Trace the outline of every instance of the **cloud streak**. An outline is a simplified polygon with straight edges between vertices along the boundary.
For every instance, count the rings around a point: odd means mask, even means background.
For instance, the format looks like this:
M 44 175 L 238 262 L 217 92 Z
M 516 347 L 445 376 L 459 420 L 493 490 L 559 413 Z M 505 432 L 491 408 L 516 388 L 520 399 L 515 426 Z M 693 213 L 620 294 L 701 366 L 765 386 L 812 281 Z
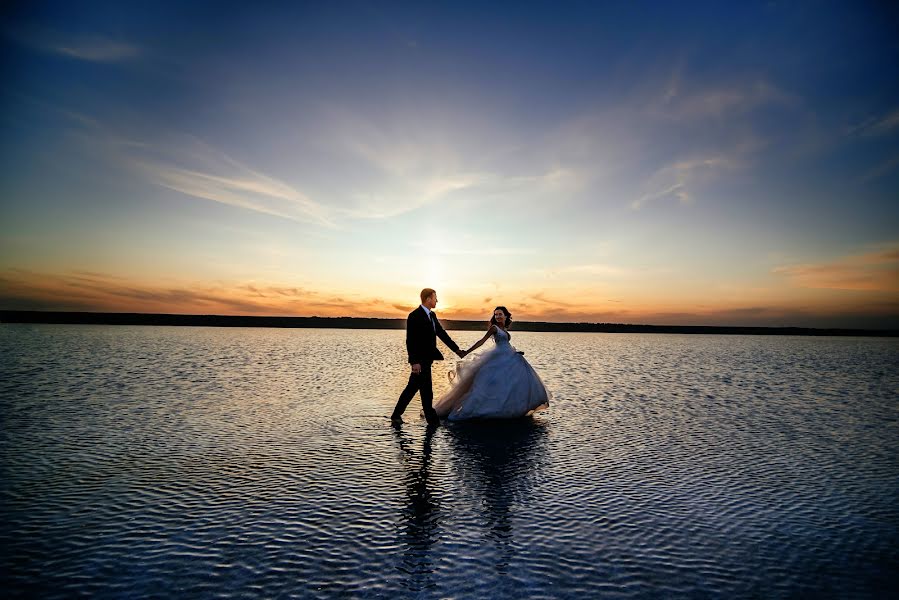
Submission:
M 882 115 L 870 117 L 861 123 L 850 128 L 849 135 L 859 135 L 867 137 L 874 137 L 892 134 L 899 126 L 899 108 L 896 108 L 891 111 Z
M 316 202 L 290 184 L 241 163 L 193 136 L 170 134 L 164 135 L 157 141 L 138 139 L 111 129 L 95 118 L 72 111 L 62 111 L 68 118 L 79 126 L 82 139 L 86 146 L 100 149 L 109 161 L 122 164 L 148 182 L 188 196 L 299 222 L 334 228 L 334 210 Z
M 10 309 L 67 310 L 114 312 L 292 316 L 336 316 L 359 315 L 360 306 L 365 307 L 365 316 L 396 317 L 398 310 L 380 298 L 345 296 L 323 293 L 297 286 L 250 282 L 209 284 L 153 283 L 93 272 L 44 273 L 20 269 L 8 269 L 0 275 L 0 306 Z
M 98 35 L 71 35 L 63 34 L 53 31 L 26 27 L 20 29 L 7 31 L 7 36 L 18 44 L 35 50 L 81 61 L 97 63 L 117 63 L 133 60 L 143 55 L 143 50 L 135 44 Z
M 865 173 L 860 180 L 864 184 L 884 176 L 895 170 L 899 165 L 899 155 L 895 155 L 879 163 Z
M 300 222 L 312 223 L 329 227 L 335 226 L 327 208 L 314 202 L 290 185 L 261 173 L 232 160 L 222 161 L 222 168 L 212 172 L 182 168 L 177 166 L 140 158 L 132 159 L 132 165 L 150 181 L 160 186 L 191 196 Z
M 893 292 L 899 292 L 899 244 L 894 243 L 886 247 L 865 253 L 843 257 L 829 262 L 813 263 L 780 266 L 774 269 L 773 273 L 786 277 L 793 286 L 804 288 Z
M 101 38 L 87 38 L 61 44 L 52 48 L 56 52 L 67 57 L 90 62 L 119 62 L 134 59 L 142 53 L 137 46 Z
M 776 107 L 792 107 L 799 104 L 798 97 L 764 78 L 745 76 L 740 80 L 726 81 L 697 82 L 689 81 L 686 75 L 686 61 L 682 60 L 671 70 L 666 87 L 647 105 L 647 112 L 655 116 L 682 121 L 702 121 L 713 119 L 732 118 L 765 108 Z
M 327 114 L 321 134 L 335 153 L 343 159 L 345 168 L 355 181 L 333 191 L 352 200 L 352 205 L 339 210 L 339 214 L 358 219 L 384 219 L 404 214 L 448 199 L 461 192 L 484 201 L 502 194 L 526 193 L 530 196 L 578 190 L 584 181 L 583 172 L 542 156 L 535 165 L 525 158 L 532 148 L 497 148 L 488 131 L 467 121 L 471 118 L 457 110 L 442 111 L 437 115 L 422 114 L 415 111 L 387 111 L 387 115 L 367 116 L 348 110 L 332 109 Z M 503 139 L 503 132 L 495 132 L 495 139 Z
M 644 186 L 648 191 L 631 203 L 631 209 L 638 210 L 651 203 L 669 200 L 673 200 L 682 205 L 690 205 L 694 199 L 690 189 L 692 184 L 709 177 L 725 169 L 735 168 L 736 164 L 734 160 L 724 157 L 711 157 L 684 161 L 679 161 L 658 170 L 648 179 Z
M 457 144 L 447 140 L 453 136 L 429 119 L 411 112 L 374 119 L 349 110 L 332 108 L 326 114 L 322 136 L 338 155 L 344 158 L 346 170 L 354 167 L 362 180 L 342 191 L 354 204 L 339 211 L 347 217 L 361 219 L 383 219 L 406 213 L 430 204 L 455 192 L 481 184 L 486 176 L 475 169 L 465 168 L 459 154 Z

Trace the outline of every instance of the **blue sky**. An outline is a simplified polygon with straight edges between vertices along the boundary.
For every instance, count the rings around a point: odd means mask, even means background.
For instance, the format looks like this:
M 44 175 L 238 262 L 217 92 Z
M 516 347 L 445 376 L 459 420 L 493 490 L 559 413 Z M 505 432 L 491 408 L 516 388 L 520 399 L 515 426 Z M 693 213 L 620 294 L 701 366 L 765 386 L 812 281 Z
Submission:
M 519 319 L 708 324 L 899 326 L 899 99 L 896 16 L 878 3 L 648 3 L 418 4 L 345 2 L 261 7 L 215 4 L 24 3 L 4 13 L 0 227 L 0 307 L 196 313 L 402 316 L 425 285 L 439 289 L 444 316 L 477 319 L 498 303 L 516 307 Z

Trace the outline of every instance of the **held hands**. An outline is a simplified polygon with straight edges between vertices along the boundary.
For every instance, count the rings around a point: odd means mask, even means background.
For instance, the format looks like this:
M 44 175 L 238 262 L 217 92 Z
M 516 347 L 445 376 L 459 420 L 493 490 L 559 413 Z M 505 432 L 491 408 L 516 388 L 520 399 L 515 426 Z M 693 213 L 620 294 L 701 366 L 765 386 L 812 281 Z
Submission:
M 456 353 L 460 358 L 464 358 L 468 353 L 468 351 L 464 350 L 457 350 Z
M 421 373 L 421 364 L 417 363 L 416 364 L 412 364 L 412 373 L 417 375 Z

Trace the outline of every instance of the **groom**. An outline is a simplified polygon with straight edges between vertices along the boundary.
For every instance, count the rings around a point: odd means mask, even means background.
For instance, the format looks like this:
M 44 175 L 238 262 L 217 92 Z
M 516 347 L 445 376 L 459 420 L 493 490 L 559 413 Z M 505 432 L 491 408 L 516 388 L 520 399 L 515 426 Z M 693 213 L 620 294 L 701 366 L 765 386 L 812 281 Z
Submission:
M 431 367 L 433 360 L 443 360 L 443 356 L 437 348 L 435 339 L 438 337 L 461 358 L 466 356 L 444 330 L 433 311 L 438 301 L 436 291 L 430 288 L 425 288 L 420 292 L 421 306 L 412 311 L 407 317 L 406 344 L 411 371 L 409 382 L 401 394 L 391 416 L 392 423 L 402 423 L 401 416 L 416 393 L 420 391 L 423 410 L 429 426 L 439 424 L 439 420 L 432 406 L 433 397 Z

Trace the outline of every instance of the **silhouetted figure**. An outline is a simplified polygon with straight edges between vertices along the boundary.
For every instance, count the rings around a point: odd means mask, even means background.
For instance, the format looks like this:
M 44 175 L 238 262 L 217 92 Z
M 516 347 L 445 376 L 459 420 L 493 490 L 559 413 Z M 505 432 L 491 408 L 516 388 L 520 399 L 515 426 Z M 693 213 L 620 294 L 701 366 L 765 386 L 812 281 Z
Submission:
M 429 424 L 439 424 L 439 419 L 433 408 L 433 393 L 431 369 L 433 361 L 445 359 L 436 346 L 437 336 L 459 356 L 464 357 L 466 353 L 460 350 L 458 346 L 449 336 L 443 328 L 433 311 L 438 301 L 436 291 L 426 287 L 420 294 L 422 305 L 410 313 L 407 318 L 406 335 L 406 345 L 411 372 L 408 384 L 401 394 L 391 416 L 391 420 L 397 423 L 402 421 L 401 416 L 416 393 L 420 391 L 423 410 Z

